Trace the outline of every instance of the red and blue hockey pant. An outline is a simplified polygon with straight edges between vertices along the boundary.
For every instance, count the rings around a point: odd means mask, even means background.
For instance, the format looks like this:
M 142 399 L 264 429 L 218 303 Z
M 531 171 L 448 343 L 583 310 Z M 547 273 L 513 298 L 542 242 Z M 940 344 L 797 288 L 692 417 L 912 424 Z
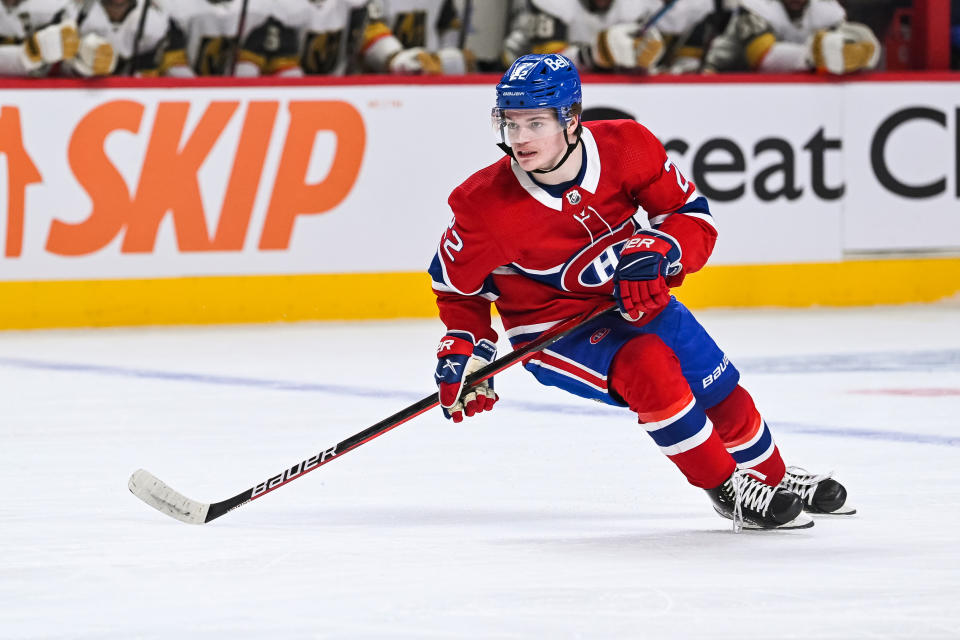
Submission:
M 689 310 L 673 297 L 667 307 L 651 321 L 639 327 L 615 312 L 604 314 L 532 357 L 525 365 L 541 383 L 563 389 L 576 395 L 631 409 L 662 452 L 670 458 L 693 485 L 704 488 L 715 488 L 731 475 L 735 467 L 755 470 L 767 484 L 778 485 L 786 469 L 767 425 L 758 412 L 749 393 L 739 383 L 740 373 Z

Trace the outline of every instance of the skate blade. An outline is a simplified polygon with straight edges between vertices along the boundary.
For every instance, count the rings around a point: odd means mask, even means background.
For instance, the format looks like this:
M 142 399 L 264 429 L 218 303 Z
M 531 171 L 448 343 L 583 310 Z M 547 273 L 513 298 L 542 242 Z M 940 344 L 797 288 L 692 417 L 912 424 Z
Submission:
M 803 512 L 788 523 L 774 527 L 766 527 L 757 525 L 748 521 L 744 521 L 743 528 L 746 530 L 789 530 L 810 528 L 814 526 L 814 520 L 810 516 Z
M 817 517 L 830 516 L 839 516 L 837 517 L 855 515 L 858 509 L 844 505 L 835 511 L 829 512 L 805 508 L 804 512 L 811 514 Z
M 814 519 L 802 511 L 796 518 L 782 525 L 772 527 L 762 526 L 746 520 L 743 521 L 743 530 L 783 530 L 802 529 L 809 528 L 814 526 Z M 722 517 L 732 521 L 732 516 L 715 507 L 715 511 Z

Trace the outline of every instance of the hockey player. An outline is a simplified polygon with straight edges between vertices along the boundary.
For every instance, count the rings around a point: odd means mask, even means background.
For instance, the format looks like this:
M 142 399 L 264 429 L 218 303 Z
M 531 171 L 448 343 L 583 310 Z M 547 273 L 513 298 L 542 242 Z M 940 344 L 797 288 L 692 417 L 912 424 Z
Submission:
M 464 378 L 495 358 L 497 335 L 491 327 L 490 303 L 494 301 L 513 347 L 525 344 L 557 323 L 616 300 L 622 311 L 602 315 L 524 362 L 540 383 L 612 405 L 630 408 L 663 452 L 695 486 L 705 489 L 719 514 L 754 528 L 796 528 L 812 526 L 813 520 L 803 512 L 853 513 L 846 503 L 846 490 L 834 479 L 786 468 L 768 427 L 740 382 L 736 367 L 671 291 L 704 265 L 713 248 L 717 233 L 706 201 L 666 155 L 663 147 L 648 129 L 631 120 L 581 123 L 581 81 L 571 60 L 556 54 L 522 56 L 511 65 L 498 85 L 493 119 L 499 145 L 509 156 L 467 178 L 448 198 L 454 217 L 442 237 L 429 269 L 441 319 L 447 329 L 438 349 L 435 377 L 444 414 L 455 421 L 492 408 L 497 399 L 491 379 L 463 394 Z
M 660 65 L 664 71 L 674 74 L 695 73 L 702 71 L 706 51 L 716 36 L 723 32 L 735 9 L 739 7 L 739 0 L 689 0 L 685 5 L 682 0 L 663 16 L 658 24 L 663 32 L 669 34 L 666 38 L 666 52 Z
M 243 32 L 240 37 L 240 49 L 234 75 L 245 77 L 268 76 L 295 77 L 304 75 L 300 65 L 299 30 L 306 20 L 310 7 L 309 0 L 248 0 L 246 14 L 243 18 Z M 243 3 L 236 0 L 228 5 L 234 30 L 240 19 Z
M 225 75 L 232 59 L 232 47 L 235 40 L 237 28 L 237 17 L 231 0 L 154 0 L 168 12 L 185 35 L 187 56 L 191 67 L 197 76 Z
M 727 71 L 754 70 L 764 72 L 777 72 L 812 71 L 841 75 L 875 68 L 880 58 L 880 43 L 870 29 L 864 25 L 846 21 L 845 9 L 835 0 L 741 0 L 742 8 L 731 20 L 723 34 L 715 39 L 706 55 L 705 71 Z
M 299 64 L 306 74 L 342 75 L 346 72 L 348 53 L 347 47 L 350 19 L 350 8 L 346 0 L 311 0 L 309 18 L 302 28 L 299 38 L 301 55 Z
M 658 17 L 655 23 L 644 30 L 643 26 L 665 7 L 661 0 L 530 0 L 529 7 L 514 17 L 511 30 L 504 43 L 504 57 L 509 60 L 528 53 L 560 53 L 573 60 L 578 67 L 595 71 L 633 71 L 654 72 L 667 50 L 708 14 L 713 6 L 711 0 L 677 0 Z
M 300 48 L 300 65 L 306 74 L 342 75 L 361 71 L 360 58 L 359 58 L 365 32 L 369 28 L 367 0 L 310 0 L 307 18 L 302 24 L 299 36 Z
M 80 35 L 80 45 L 76 58 L 64 64 L 68 69 L 81 76 L 127 75 L 193 77 L 186 55 L 184 34 L 164 9 L 149 0 L 95 0 L 90 2 L 71 4 L 66 15 L 76 20 Z
M 460 9 L 453 0 L 370 0 L 367 4 L 367 25 L 364 31 L 361 56 L 365 68 L 374 72 L 401 74 L 461 74 L 476 70 L 475 60 L 471 52 L 461 47 L 464 24 Z
M 62 61 L 72 59 L 80 48 L 75 21 L 63 18 L 63 11 L 69 0 L 3 0 L 0 4 L 0 75 L 31 76 L 43 76 L 48 74 L 53 66 Z
M 459 32 L 460 22 L 451 0 L 343 0 L 311 0 L 314 8 L 309 17 L 303 38 L 303 53 L 301 64 L 307 73 L 344 73 L 362 71 L 401 74 L 461 74 L 474 68 L 470 54 L 455 46 L 455 38 Z

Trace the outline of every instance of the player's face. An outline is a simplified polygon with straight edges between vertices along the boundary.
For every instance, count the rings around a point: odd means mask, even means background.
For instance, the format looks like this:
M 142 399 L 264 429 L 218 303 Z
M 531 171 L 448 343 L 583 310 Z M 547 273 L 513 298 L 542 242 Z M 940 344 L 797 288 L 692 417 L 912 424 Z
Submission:
M 603 13 L 608 10 L 613 2 L 613 0 L 586 0 L 585 4 L 589 11 L 597 13 Z
M 809 0 L 782 0 L 783 3 L 789 15 L 793 18 L 800 16 L 803 12 Z
M 111 21 L 118 21 L 122 19 L 135 3 L 135 0 L 101 0 L 101 3 Z
M 548 169 L 556 165 L 566 151 L 567 144 L 563 128 L 557 118 L 556 112 L 552 109 L 537 109 L 533 110 L 505 110 L 503 117 L 503 125 L 506 142 L 512 148 L 515 158 L 523 170 L 528 171 L 539 169 Z

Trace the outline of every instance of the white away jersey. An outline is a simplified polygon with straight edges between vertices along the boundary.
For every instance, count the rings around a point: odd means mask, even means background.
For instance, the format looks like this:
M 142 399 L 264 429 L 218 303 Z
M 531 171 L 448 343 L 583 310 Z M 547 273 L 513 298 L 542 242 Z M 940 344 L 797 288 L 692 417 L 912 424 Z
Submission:
M 801 44 L 806 42 L 809 37 L 818 31 L 832 28 L 843 22 L 846 16 L 844 9 L 836 0 L 810 0 L 803 13 L 797 21 L 792 21 L 780 0 L 742 0 L 743 7 L 764 20 L 768 24 L 777 40 Z
M 28 32 L 32 32 L 51 24 L 57 14 L 65 9 L 69 3 L 69 0 L 25 0 L 14 6 L 8 6 L 0 1 L 0 44 L 10 44 L 23 42 Z
M 300 32 L 302 27 L 308 20 L 312 6 L 310 0 L 248 0 L 247 9 L 241 41 L 240 61 L 254 65 L 258 69 L 260 74 L 267 75 L 279 73 L 292 69 L 299 69 L 300 45 Z M 241 5 L 237 0 L 232 2 L 233 10 L 238 10 Z
M 144 7 L 144 0 L 136 0 L 135 6 L 118 22 L 112 22 L 100 2 L 94 1 L 89 7 L 89 12 L 78 22 L 81 39 L 85 34 L 94 33 L 106 39 L 112 46 L 120 61 L 116 68 L 118 73 L 124 73 L 125 61 L 130 61 L 136 47 L 137 59 L 133 62 L 135 71 L 163 72 L 173 66 L 188 64 L 183 33 L 173 22 L 169 14 L 153 1 L 148 8 L 142 35 L 137 43 L 138 26 Z M 77 19 L 80 6 L 73 2 L 71 9 L 72 16 Z
M 69 0 L 24 0 L 15 6 L 9 6 L 0 1 L 0 75 L 45 75 L 50 70 L 50 65 L 32 66 L 25 63 L 23 44 L 27 36 L 59 20 Z
M 662 7 L 661 0 L 614 0 L 607 12 L 597 13 L 588 11 L 579 0 L 531 0 L 531 6 L 542 14 L 534 17 L 533 34 L 536 40 L 553 39 L 573 43 L 592 43 L 599 32 L 617 24 L 641 22 Z M 555 27 L 549 21 L 550 16 L 561 23 L 560 33 L 551 33 Z
M 459 37 L 459 30 L 461 25 L 459 13 L 451 0 L 371 0 L 369 7 L 371 19 L 381 19 L 405 48 L 422 47 L 433 52 L 442 47 L 456 47 Z
M 348 47 L 351 19 L 356 9 L 346 0 L 312 0 L 306 17 L 298 36 L 301 53 L 301 64 L 305 73 L 342 75 L 346 71 L 350 54 Z M 359 11 L 364 14 L 365 10 L 360 2 Z
M 656 23 L 656 28 L 666 35 L 681 35 L 691 30 L 705 18 L 714 11 L 715 7 L 713 0 L 678 0 L 673 6 L 668 9 Z
M 198 75 L 223 75 L 227 63 L 228 42 L 236 36 L 238 21 L 237 4 L 232 0 L 153 0 L 166 9 L 185 34 L 187 55 L 191 66 Z

